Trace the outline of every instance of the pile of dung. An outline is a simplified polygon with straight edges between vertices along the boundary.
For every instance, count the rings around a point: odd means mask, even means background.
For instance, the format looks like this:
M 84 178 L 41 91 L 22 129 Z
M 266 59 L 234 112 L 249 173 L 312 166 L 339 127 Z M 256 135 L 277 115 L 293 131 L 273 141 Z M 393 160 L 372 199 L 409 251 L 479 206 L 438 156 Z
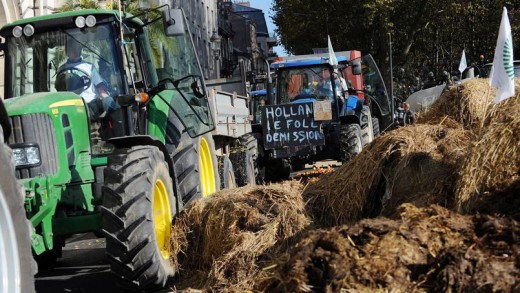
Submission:
M 283 256 L 279 260 L 277 269 L 270 279 L 260 284 L 259 290 L 267 292 L 518 292 L 520 288 L 520 223 L 513 220 L 488 216 L 463 216 L 435 205 L 425 208 L 417 208 L 409 204 L 401 205 L 401 220 L 389 220 L 384 218 L 366 219 L 351 226 L 339 226 L 331 229 L 313 231 Z
M 326 227 L 352 223 L 360 219 L 380 215 L 395 216 L 396 207 L 405 202 L 411 202 L 419 206 L 426 206 L 435 203 L 448 207 L 454 207 L 453 193 L 455 186 L 458 167 L 466 153 L 466 149 L 470 142 L 470 134 L 455 122 L 448 125 L 416 125 L 404 127 L 387 133 L 379 137 L 370 144 L 357 156 L 332 173 L 321 176 L 318 181 L 309 183 L 304 190 L 303 196 L 308 202 L 308 208 L 315 222 Z
M 488 108 L 492 106 L 493 101 L 496 94 L 495 88 L 489 85 L 489 79 L 473 79 L 451 88 L 437 99 L 430 108 L 423 113 L 417 113 L 417 123 L 425 124 L 438 124 L 448 117 L 463 125 L 465 129 L 474 129 L 480 127 L 486 115 Z
M 328 167 L 314 167 L 313 170 L 309 171 L 301 172 L 297 174 L 293 177 L 293 181 L 294 180 L 301 182 L 304 186 L 312 182 L 316 182 L 322 175 L 327 174 L 334 172 L 334 168 L 330 166 L 326 166 Z
M 467 158 L 461 168 L 461 178 L 457 186 L 456 194 L 457 206 L 460 212 L 473 214 L 477 212 L 482 213 L 506 215 L 520 221 L 520 93 L 516 96 L 508 99 L 498 104 L 491 109 L 481 131 L 481 138 L 474 143 L 469 150 Z
M 207 198 L 197 201 L 179 216 L 174 226 L 172 239 L 173 251 L 178 253 L 173 260 L 180 268 L 178 279 L 175 283 L 177 288 L 205 289 L 214 291 L 231 290 L 240 290 L 254 287 L 255 283 L 263 279 L 265 272 L 261 270 L 263 257 L 275 249 L 280 249 L 281 242 L 293 237 L 309 225 L 310 221 L 305 214 L 305 205 L 301 195 L 302 185 L 294 180 L 285 183 L 260 186 L 249 186 L 228 190 L 223 190 Z

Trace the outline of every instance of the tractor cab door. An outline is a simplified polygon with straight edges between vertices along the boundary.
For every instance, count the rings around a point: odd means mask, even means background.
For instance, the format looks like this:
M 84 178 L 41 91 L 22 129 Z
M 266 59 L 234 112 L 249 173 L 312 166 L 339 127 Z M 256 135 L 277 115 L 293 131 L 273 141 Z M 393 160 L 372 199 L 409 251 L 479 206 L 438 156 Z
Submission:
M 157 113 L 164 113 L 167 117 L 170 110 L 174 112 L 184 126 L 190 137 L 196 137 L 213 130 L 215 125 L 210 108 L 202 71 L 197 55 L 190 31 L 183 12 L 179 9 L 172 9 L 163 13 L 163 23 L 158 21 L 145 28 L 147 32 L 147 40 L 142 40 L 144 60 L 151 60 L 147 65 L 148 78 L 153 88 L 157 89 L 152 101 L 150 111 L 157 111 L 156 115 L 150 112 L 152 123 L 159 124 Z
M 390 96 L 389 96 L 381 74 L 372 56 L 369 54 L 361 57 L 362 67 L 362 71 L 365 87 L 365 97 L 369 97 L 371 101 L 379 110 L 381 116 L 379 121 L 381 129 L 387 129 L 392 123 L 393 116 Z

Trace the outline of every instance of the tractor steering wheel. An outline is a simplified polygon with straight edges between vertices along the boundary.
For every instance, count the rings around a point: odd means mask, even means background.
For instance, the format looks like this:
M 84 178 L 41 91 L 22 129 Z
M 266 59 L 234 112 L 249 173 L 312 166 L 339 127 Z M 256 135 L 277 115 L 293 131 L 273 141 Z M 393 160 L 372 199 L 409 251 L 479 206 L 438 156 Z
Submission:
M 92 81 L 90 74 L 89 74 L 83 70 L 73 67 L 71 68 L 65 68 L 59 71 L 58 71 L 55 83 L 55 87 L 57 91 L 70 91 L 75 93 L 79 95 L 84 91 L 90 87 Z

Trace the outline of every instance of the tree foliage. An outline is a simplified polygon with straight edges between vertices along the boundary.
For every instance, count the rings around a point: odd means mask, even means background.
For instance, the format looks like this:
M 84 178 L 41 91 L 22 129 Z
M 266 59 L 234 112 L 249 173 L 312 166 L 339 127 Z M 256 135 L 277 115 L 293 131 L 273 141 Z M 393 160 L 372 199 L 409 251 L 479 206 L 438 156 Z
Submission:
M 388 35 L 392 36 L 392 44 L 394 68 L 404 67 L 415 75 L 425 76 L 429 71 L 437 73 L 443 70 L 456 74 L 462 51 L 465 48 L 468 63 L 477 63 L 480 55 L 485 55 L 485 62 L 492 62 L 503 6 L 507 7 L 512 28 L 514 41 L 520 42 L 517 37 L 520 31 L 520 1 L 490 0 L 461 0 L 457 1 L 437 0 L 325 0 L 321 1 L 307 0 L 274 0 L 273 11 L 273 21 L 277 26 L 277 33 L 287 52 L 293 54 L 311 54 L 313 48 L 322 48 L 327 46 L 327 36 L 329 34 L 335 51 L 355 49 L 372 54 L 383 69 L 389 58 Z
M 58 8 L 58 12 L 62 12 L 71 11 L 77 9 L 99 9 L 100 7 L 98 1 L 90 0 L 66 0 L 65 3 Z

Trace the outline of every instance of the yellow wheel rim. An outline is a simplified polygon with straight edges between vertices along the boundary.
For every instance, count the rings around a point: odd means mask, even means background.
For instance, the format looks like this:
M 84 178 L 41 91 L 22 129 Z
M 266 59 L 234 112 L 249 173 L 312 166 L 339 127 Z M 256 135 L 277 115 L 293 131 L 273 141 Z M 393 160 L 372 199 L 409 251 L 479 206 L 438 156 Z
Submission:
M 171 232 L 172 222 L 172 217 L 169 200 L 167 189 L 163 181 L 158 179 L 155 184 L 153 198 L 154 226 L 157 243 L 163 258 L 166 259 L 170 259 L 170 244 L 169 244 Z
M 200 142 L 199 155 L 200 156 L 199 161 L 199 166 L 201 179 L 202 191 L 202 196 L 206 197 L 216 191 L 215 174 L 214 175 L 213 163 L 210 148 L 208 142 L 205 138 L 201 138 Z

